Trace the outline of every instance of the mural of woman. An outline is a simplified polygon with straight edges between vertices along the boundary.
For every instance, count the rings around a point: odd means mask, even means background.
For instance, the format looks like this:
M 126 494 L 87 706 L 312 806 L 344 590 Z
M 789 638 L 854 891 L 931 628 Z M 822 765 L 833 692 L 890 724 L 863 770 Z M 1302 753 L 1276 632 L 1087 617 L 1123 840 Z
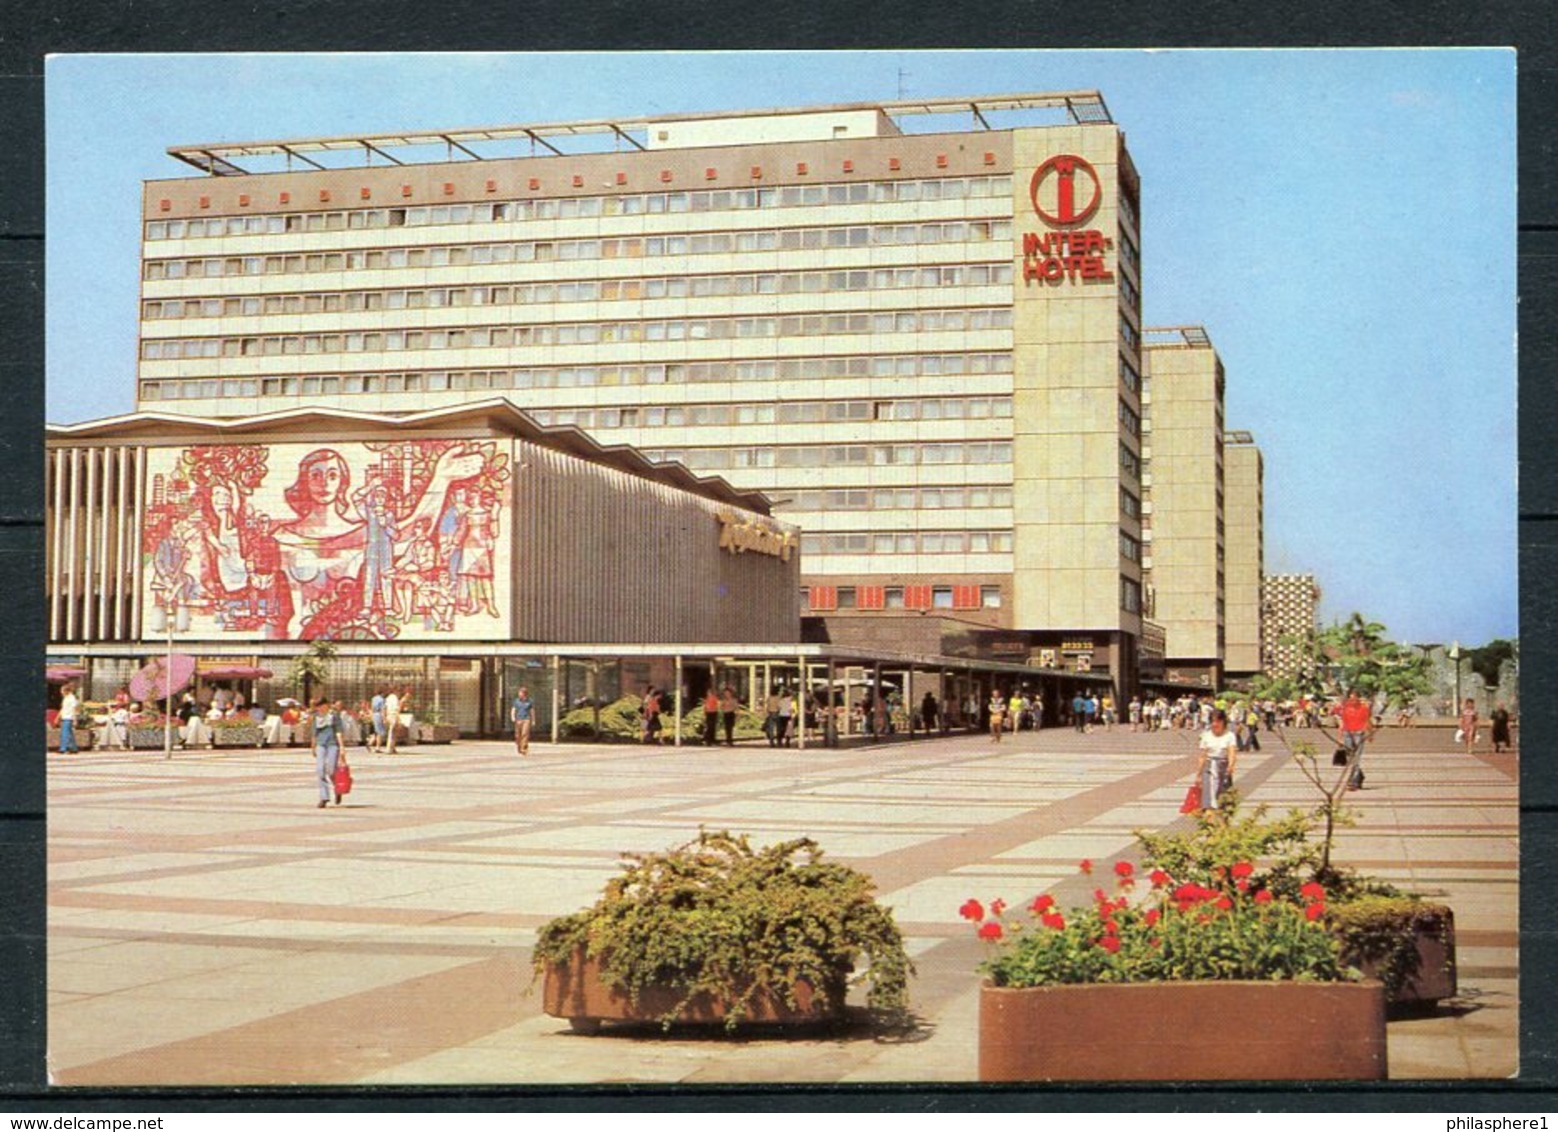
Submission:
M 272 533 L 280 555 L 280 573 L 291 608 L 278 609 L 270 623 L 269 634 L 274 640 L 294 637 L 294 619 L 301 619 L 301 638 L 330 634 L 338 627 L 359 619 L 363 609 L 379 602 L 380 620 L 392 597 L 396 531 L 414 529 L 420 520 L 429 520 L 453 483 L 480 474 L 485 462 L 480 452 L 448 448 L 439 455 L 431 477 L 412 508 L 394 523 L 387 493 L 381 506 L 373 500 L 383 485 L 369 483 L 355 498 L 351 492 L 351 471 L 345 459 L 335 449 L 319 448 L 301 458 L 296 479 L 283 496 L 297 518 L 278 524 Z M 357 501 L 358 518 L 350 505 Z
M 483 612 L 493 617 L 499 616 L 494 600 L 493 586 L 494 564 L 497 536 L 496 500 L 492 492 L 467 493 L 475 498 L 467 514 L 465 535 L 460 552 L 459 589 L 462 612 L 471 613 Z

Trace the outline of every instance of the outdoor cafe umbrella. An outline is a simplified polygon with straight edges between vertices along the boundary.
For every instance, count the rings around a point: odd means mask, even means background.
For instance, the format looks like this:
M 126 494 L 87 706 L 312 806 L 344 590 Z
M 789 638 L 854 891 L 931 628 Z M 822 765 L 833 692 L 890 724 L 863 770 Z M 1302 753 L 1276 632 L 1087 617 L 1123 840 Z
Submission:
M 226 665 L 209 667 L 200 671 L 200 677 L 209 680 L 240 679 L 269 678 L 274 675 L 272 670 L 268 668 L 245 665 Z
M 142 701 L 168 699 L 187 685 L 194 675 L 196 662 L 194 657 L 183 654 L 172 654 L 166 658 L 156 657 L 134 675 L 128 685 L 132 698 Z

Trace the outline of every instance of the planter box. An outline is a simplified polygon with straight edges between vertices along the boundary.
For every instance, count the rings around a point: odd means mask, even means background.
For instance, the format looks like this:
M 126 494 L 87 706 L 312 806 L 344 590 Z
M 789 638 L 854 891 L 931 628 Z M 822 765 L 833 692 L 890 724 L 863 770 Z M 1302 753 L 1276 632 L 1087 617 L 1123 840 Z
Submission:
M 552 964 L 547 968 L 543 992 L 543 1008 L 548 1015 L 567 1019 L 575 1030 L 594 1033 L 603 1021 L 657 1023 L 683 998 L 683 992 L 669 987 L 645 988 L 634 1005 L 626 992 L 615 989 L 601 979 L 598 960 L 577 956 L 568 964 Z M 790 1007 L 779 994 L 767 989 L 758 990 L 741 1019 L 741 1024 L 807 1024 L 833 1019 L 842 1013 L 848 973 L 842 974 L 831 996 L 819 994 L 809 982 L 801 979 L 793 988 L 796 1007 Z M 705 993 L 695 996 L 680 1013 L 677 1023 L 724 1023 L 730 1005 Z
M 77 727 L 75 734 L 77 750 L 84 750 L 91 749 L 95 744 L 95 731 L 91 728 L 81 728 Z M 57 727 L 46 728 L 46 749 L 56 751 L 60 750 L 61 730 Z
M 258 747 L 262 739 L 262 729 L 257 726 L 221 727 L 211 729 L 213 747 Z
M 422 743 L 445 744 L 454 742 L 459 737 L 459 729 L 457 725 L 449 724 L 417 724 L 418 741 Z
M 133 749 L 163 749 L 165 745 L 165 731 L 162 726 L 152 727 L 132 727 L 128 729 L 129 746 Z M 179 740 L 178 725 L 174 726 L 172 737 L 174 746 L 178 746 Z
M 1406 977 L 1400 986 L 1387 991 L 1387 1002 L 1392 1005 L 1408 1005 L 1432 1003 L 1458 994 L 1454 920 L 1453 912 L 1447 907 L 1433 906 L 1432 910 L 1422 914 L 1413 924 L 1417 962 L 1415 973 Z M 1342 961 L 1356 967 L 1368 978 L 1380 978 L 1385 959 L 1361 957 L 1343 950 Z
M 981 1081 L 1381 1080 L 1386 1077 L 1385 989 L 1378 983 L 1206 982 L 1068 985 L 1018 989 L 984 985 L 981 990 L 979 1029 L 979 1076 Z

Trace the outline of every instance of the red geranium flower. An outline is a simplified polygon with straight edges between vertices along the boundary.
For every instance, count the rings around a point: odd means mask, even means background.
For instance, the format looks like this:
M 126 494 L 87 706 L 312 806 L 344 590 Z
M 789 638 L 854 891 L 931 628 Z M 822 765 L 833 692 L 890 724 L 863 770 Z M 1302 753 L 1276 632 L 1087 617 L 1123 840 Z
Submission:
M 1307 901 L 1316 901 L 1323 900 L 1325 896 L 1325 891 L 1322 885 L 1312 881 L 1301 887 L 1300 892 L 1301 896 Z
M 1110 897 L 1101 889 L 1095 889 L 1093 895 L 1094 901 L 1102 907 L 1107 908 L 1112 902 Z
M 1120 940 L 1114 936 L 1106 936 L 1097 941 L 1097 945 L 1110 954 L 1115 954 L 1120 950 L 1121 944 Z
M 1118 934 L 1118 925 L 1116 921 L 1112 919 L 1108 919 L 1103 922 L 1103 927 L 1107 935 L 1113 936 Z
M 1036 915 L 1041 915 L 1054 906 L 1055 902 L 1054 897 L 1048 894 L 1042 894 L 1035 898 L 1030 907 L 1031 912 Z
M 1162 944 L 1161 938 L 1154 937 L 1149 942 L 1150 946 L 1154 948 L 1161 948 Z
M 1155 908 L 1147 911 L 1143 918 L 1145 924 L 1150 927 L 1156 925 L 1161 917 L 1161 912 Z
M 1156 869 L 1150 875 L 1150 880 L 1154 887 L 1163 887 L 1171 882 L 1171 878 L 1167 873 L 1160 869 Z
M 1055 930 L 1064 930 L 1065 926 L 1065 921 L 1062 915 L 1058 913 L 1049 912 L 1042 915 L 1041 921 L 1044 926 Z
M 1115 874 L 1122 878 L 1130 878 L 1133 874 L 1133 865 L 1127 861 L 1119 861 L 1114 867 Z
M 1306 917 L 1311 923 L 1318 920 L 1325 914 L 1325 907 L 1324 903 L 1318 901 L 1309 905 L 1305 910 Z
M 1272 893 L 1268 890 L 1263 889 L 1257 892 L 1254 897 L 1255 904 L 1268 904 L 1272 902 L 1273 898 Z
M 1079 864 L 1079 868 L 1082 873 L 1090 875 L 1093 868 L 1093 862 L 1089 859 L 1083 859 Z
M 1007 906 L 1003 899 L 997 898 L 992 903 L 990 907 L 990 914 L 995 917 L 1000 917 L 1004 912 Z
M 969 899 L 959 909 L 960 916 L 967 920 L 978 922 L 984 920 L 984 909 L 981 903 L 974 899 Z
M 1236 886 L 1240 892 L 1247 892 L 1250 886 L 1250 881 L 1246 878 L 1241 878 L 1236 882 Z
M 994 921 L 982 924 L 978 931 L 978 937 L 983 940 L 993 941 L 1001 939 L 1003 934 L 1003 929 L 1001 923 Z
M 1248 877 L 1253 874 L 1254 869 L 1253 865 L 1248 862 L 1238 862 L 1232 868 L 1231 873 L 1234 878 L 1243 878 Z
M 1221 910 L 1230 910 L 1233 906 L 1233 901 L 1226 895 L 1219 898 L 1216 902 L 1215 906 Z

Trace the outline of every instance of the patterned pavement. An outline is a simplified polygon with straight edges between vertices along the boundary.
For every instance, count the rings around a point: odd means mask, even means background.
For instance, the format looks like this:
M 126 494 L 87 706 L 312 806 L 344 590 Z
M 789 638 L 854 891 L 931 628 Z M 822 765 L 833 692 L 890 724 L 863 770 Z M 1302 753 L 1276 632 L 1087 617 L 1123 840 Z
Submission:
M 1075 865 L 1133 855 L 1133 829 L 1172 826 L 1194 762 L 1187 735 L 1063 730 L 1021 734 L 997 745 L 982 734 L 844 749 L 672 748 L 536 744 L 522 761 L 507 743 L 471 743 L 352 757 L 358 785 L 344 806 L 315 809 L 310 753 L 296 750 L 49 756 L 49 1055 L 56 1085 L 674 1083 L 971 1081 L 976 1077 L 977 944 L 956 909 L 969 896 L 1017 903 L 1042 890 L 1081 900 L 1094 884 Z M 855 1026 L 804 1039 L 719 1041 L 656 1032 L 582 1037 L 543 1013 L 530 983 L 529 947 L 544 921 L 593 902 L 623 851 L 662 849 L 693 837 L 700 826 L 749 833 L 757 844 L 806 834 L 835 858 L 870 873 L 908 938 L 920 973 L 910 988 L 921 1025 L 911 1037 L 886 1041 Z M 1385 732 L 1367 754 L 1368 789 L 1352 795 L 1360 820 L 1338 838 L 1338 860 L 1453 906 L 1457 917 L 1461 996 L 1432 1015 L 1389 1024 L 1391 1078 L 1507 1078 L 1518 1071 L 1518 812 L 1515 756 L 1464 757 L 1438 730 Z M 1241 763 L 1241 789 L 1278 812 L 1314 799 L 1280 741 Z

